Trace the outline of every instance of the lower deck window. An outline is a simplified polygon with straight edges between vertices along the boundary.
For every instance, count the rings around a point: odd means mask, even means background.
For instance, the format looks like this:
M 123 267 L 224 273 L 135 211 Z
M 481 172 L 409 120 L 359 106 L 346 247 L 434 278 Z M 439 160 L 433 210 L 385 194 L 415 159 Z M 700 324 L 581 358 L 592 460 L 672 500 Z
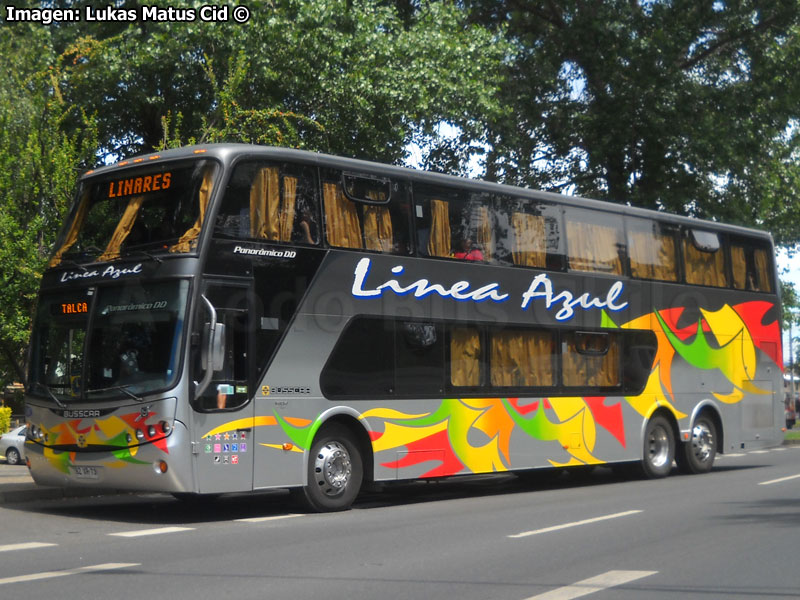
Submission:
M 526 395 L 551 396 L 626 394 L 632 396 L 641 392 L 650 374 L 657 347 L 655 335 L 649 331 L 573 331 L 548 328 L 505 327 L 492 324 L 468 324 L 453 322 L 428 322 L 372 317 L 357 317 L 345 328 L 321 375 L 321 388 L 327 398 L 411 398 L 440 397 L 451 394 L 457 397 Z

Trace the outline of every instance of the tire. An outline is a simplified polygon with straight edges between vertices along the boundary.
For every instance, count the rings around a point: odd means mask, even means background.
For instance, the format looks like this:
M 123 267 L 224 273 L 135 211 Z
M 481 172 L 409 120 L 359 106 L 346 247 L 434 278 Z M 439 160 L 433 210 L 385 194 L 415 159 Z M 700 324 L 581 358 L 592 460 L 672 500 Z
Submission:
M 7 464 L 12 465 L 16 465 L 20 463 L 21 457 L 20 452 L 15 448 L 9 448 L 6 453 L 6 458 Z
M 675 455 L 675 440 L 673 428 L 667 419 L 658 415 L 650 419 L 646 425 L 643 443 L 643 456 L 641 464 L 642 473 L 647 478 L 652 479 L 665 477 L 670 473 Z
M 315 440 L 309 453 L 307 475 L 307 485 L 300 489 L 297 494 L 298 499 L 310 510 L 316 512 L 328 512 L 348 510 L 360 492 L 363 476 L 363 461 L 358 446 L 347 428 L 335 424 L 324 428 Z
M 713 466 L 717 450 L 717 430 L 713 420 L 706 415 L 700 415 L 694 423 L 689 441 L 681 443 L 677 450 L 676 461 L 681 472 L 688 474 L 700 474 L 709 472 Z

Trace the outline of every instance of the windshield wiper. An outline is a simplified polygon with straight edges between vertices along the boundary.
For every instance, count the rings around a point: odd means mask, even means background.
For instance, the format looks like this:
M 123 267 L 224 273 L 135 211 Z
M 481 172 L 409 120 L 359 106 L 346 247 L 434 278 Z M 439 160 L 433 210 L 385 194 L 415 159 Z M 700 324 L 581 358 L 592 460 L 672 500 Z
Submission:
M 70 266 L 75 267 L 79 269 L 85 273 L 89 270 L 85 266 L 79 263 L 73 259 L 67 258 L 62 257 L 59 265 Z
M 122 257 L 129 257 L 132 255 L 141 254 L 155 261 L 160 264 L 163 262 L 163 259 L 152 253 L 146 250 L 139 249 L 135 249 L 128 252 Z
M 67 408 L 67 405 L 57 398 L 55 394 L 52 391 L 47 385 L 40 382 L 34 382 L 34 387 L 38 387 L 44 390 L 53 401 L 61 408 Z
M 100 388 L 87 390 L 87 394 L 93 393 L 97 393 L 115 390 L 116 391 L 120 391 L 139 402 L 145 401 L 142 397 L 138 396 L 126 388 L 130 387 L 130 384 L 126 385 L 122 385 L 112 386 L 104 388 Z

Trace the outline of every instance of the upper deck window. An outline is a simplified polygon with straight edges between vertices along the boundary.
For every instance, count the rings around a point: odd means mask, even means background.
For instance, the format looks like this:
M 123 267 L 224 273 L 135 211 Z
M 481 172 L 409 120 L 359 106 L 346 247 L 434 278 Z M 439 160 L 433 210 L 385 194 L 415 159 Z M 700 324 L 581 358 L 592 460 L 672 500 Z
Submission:
M 530 200 L 505 197 L 501 196 L 496 199 L 494 214 L 496 238 L 496 256 L 500 261 L 510 262 L 514 265 L 557 270 L 564 270 L 564 257 L 562 228 L 560 210 L 556 206 Z
M 479 262 L 492 261 L 495 257 L 496 244 L 493 222 L 493 214 L 488 196 L 459 189 L 420 185 L 415 187 L 415 206 L 417 222 L 418 245 L 421 252 L 430 256 L 451 258 Z
M 569 269 L 575 271 L 589 271 L 617 275 L 624 275 L 625 246 L 621 219 L 617 215 L 595 211 L 569 208 L 565 210 Z
M 313 169 L 296 165 L 271 163 L 260 161 L 247 161 L 237 165 L 227 186 L 220 210 L 217 216 L 214 229 L 215 235 L 241 239 L 248 238 L 280 243 L 316 245 L 320 244 L 319 205 Z
M 734 289 L 767 292 L 774 292 L 773 280 L 775 275 L 771 257 L 772 251 L 768 244 L 752 239 L 732 237 L 730 244 L 733 281 Z
M 718 287 L 728 287 L 728 276 L 726 270 L 724 249 L 719 235 L 712 232 L 687 228 L 684 233 L 683 245 L 684 255 L 684 266 L 687 283 Z
M 637 278 L 650 279 L 674 282 L 678 280 L 677 255 L 677 229 L 648 219 L 628 217 L 626 221 L 628 248 L 632 276 Z
M 409 254 L 411 250 L 410 241 L 410 220 L 406 183 L 385 177 L 341 171 L 330 169 L 322 173 L 322 192 L 325 217 L 325 229 L 328 242 L 331 246 L 401 254 Z
M 90 180 L 82 185 L 77 201 L 56 245 L 57 249 L 51 258 L 50 267 L 57 266 L 64 259 L 82 262 L 113 260 L 130 253 L 189 252 L 195 248 L 212 192 L 216 171 L 216 164 L 206 159 L 178 165 L 166 163 L 117 172 L 113 175 Z

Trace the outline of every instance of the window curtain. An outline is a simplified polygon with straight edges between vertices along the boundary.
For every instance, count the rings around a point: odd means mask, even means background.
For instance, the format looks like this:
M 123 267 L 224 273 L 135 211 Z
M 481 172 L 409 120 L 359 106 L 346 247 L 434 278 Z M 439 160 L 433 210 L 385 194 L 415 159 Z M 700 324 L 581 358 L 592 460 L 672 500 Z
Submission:
M 69 250 L 76 242 L 80 231 L 87 215 L 89 206 L 89 194 L 87 189 L 82 196 L 76 213 L 69 230 L 61 247 L 55 253 L 52 257 L 48 265 L 51 268 L 57 266 L 61 261 L 63 254 Z
M 734 286 L 736 289 L 743 290 L 747 289 L 747 261 L 745 248 L 738 246 L 731 246 L 731 252 L 733 279 Z
M 484 260 L 491 261 L 494 256 L 494 238 L 489 216 L 489 209 L 485 206 L 480 206 L 478 212 L 478 220 L 476 228 L 476 240 L 484 255 Z
M 451 252 L 451 232 L 449 218 L 449 207 L 447 202 L 442 200 L 432 199 L 430 203 L 431 213 L 431 230 L 427 248 L 429 256 L 444 257 L 450 256 Z
M 515 265 L 543 268 L 546 266 L 546 239 L 544 218 L 530 214 L 515 212 L 512 216 L 512 225 L 514 232 L 514 242 L 512 250 L 512 257 Z
M 545 332 L 519 332 L 509 331 L 496 333 L 492 336 L 491 357 L 491 385 L 499 387 L 521 387 L 550 386 L 554 384 L 554 377 L 552 355 L 552 335 Z
M 280 224 L 279 219 L 280 205 L 279 173 L 277 167 L 264 167 L 257 172 L 250 189 L 250 237 L 271 240 L 278 240 L 280 236 Z
M 724 253 L 721 248 L 715 252 L 707 252 L 699 250 L 687 236 L 684 240 L 684 258 L 687 283 L 720 287 L 727 287 L 727 277 L 725 271 Z
M 391 252 L 393 249 L 393 232 L 390 212 L 386 206 L 374 206 L 368 205 L 364 207 L 364 232 L 365 246 L 367 249 L 385 252 Z
M 450 342 L 450 355 L 451 385 L 458 387 L 472 387 L 480 385 L 480 338 L 477 330 L 468 328 L 454 328 L 451 333 Z
M 574 387 L 603 387 L 618 386 L 620 382 L 620 352 L 618 340 L 612 337 L 608 341 L 608 348 L 604 354 L 579 353 L 577 336 L 569 336 L 565 342 L 565 350 L 562 357 L 562 371 L 564 385 Z M 590 339 L 587 350 L 600 350 L 599 343 L 593 343 Z M 598 342 L 605 340 L 603 336 L 595 336 Z
M 199 215 L 193 226 L 183 234 L 176 244 L 169 248 L 169 252 L 174 253 L 180 252 L 181 253 L 189 252 L 194 244 L 195 244 L 203 225 L 211 194 L 213 185 L 213 168 L 208 168 L 205 172 L 198 194 Z
M 297 179 L 293 177 L 283 177 L 283 198 L 281 198 L 279 172 L 278 167 L 265 167 L 258 171 L 251 187 L 250 196 L 250 237 L 275 241 L 286 242 L 290 241 L 293 229 L 296 207 L 296 199 Z
M 668 235 L 639 231 L 629 231 L 628 238 L 629 244 L 628 249 L 630 257 L 631 271 L 634 277 L 667 281 L 677 281 L 677 267 L 675 257 L 675 241 L 672 236 Z
M 119 258 L 121 246 L 129 234 L 135 222 L 145 196 L 139 196 L 131 198 L 120 220 L 117 225 L 105 250 L 98 259 L 100 261 L 107 261 Z
M 280 241 L 285 242 L 291 241 L 292 231 L 293 233 L 296 208 L 297 187 L 298 179 L 295 177 L 285 176 L 283 179 L 283 196 L 282 209 L 280 215 Z
M 574 221 L 567 219 L 567 234 L 569 253 L 569 264 L 571 270 L 586 271 L 594 271 L 621 275 L 623 271 L 618 249 L 620 242 L 619 229 L 603 225 Z
M 363 248 L 360 222 L 355 205 L 345 197 L 339 185 L 335 183 L 324 183 L 323 192 L 326 221 L 326 231 L 329 243 L 334 246 L 350 248 Z
M 763 249 L 756 249 L 754 252 L 754 258 L 756 270 L 757 287 L 757 291 L 768 292 L 773 292 L 772 280 L 773 282 L 772 273 L 769 267 L 770 267 L 769 255 L 767 251 Z
M 735 289 L 768 292 L 773 292 L 769 268 L 769 260 L 767 251 L 760 248 L 753 249 L 753 266 L 756 272 L 753 272 L 748 268 L 747 251 L 746 247 L 731 245 L 731 256 L 734 285 Z

